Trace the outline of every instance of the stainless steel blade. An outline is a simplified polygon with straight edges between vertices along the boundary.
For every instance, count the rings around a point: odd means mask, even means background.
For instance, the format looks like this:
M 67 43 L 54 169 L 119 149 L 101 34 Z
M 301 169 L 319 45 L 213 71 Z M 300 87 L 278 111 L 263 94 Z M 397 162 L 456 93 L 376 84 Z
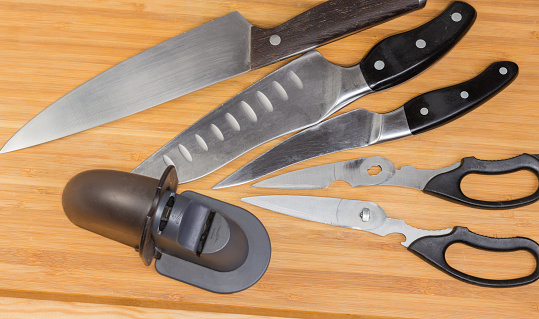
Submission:
M 273 177 L 260 182 L 253 185 L 253 187 L 268 188 L 301 189 L 307 189 L 326 188 L 333 182 L 339 180 L 348 182 L 353 187 L 376 185 L 386 185 L 401 186 L 415 188 L 422 190 L 431 178 L 445 172 L 453 170 L 459 166 L 460 162 L 454 164 L 440 169 L 430 170 L 417 169 L 412 166 L 406 166 L 399 169 L 396 169 L 394 164 L 386 158 L 378 156 L 374 156 L 312 167 L 298 170 Z M 377 166 L 381 168 L 381 171 L 375 175 L 368 174 L 369 169 Z
M 398 219 L 387 218 L 385 211 L 379 206 L 373 202 L 320 197 L 281 195 L 271 195 L 269 196 L 264 196 L 241 198 L 244 202 L 283 214 L 312 221 L 343 227 L 367 231 L 382 236 L 392 233 L 400 233 L 406 236 L 406 240 L 400 244 L 406 247 L 420 237 L 442 235 L 448 234 L 452 229 L 448 229 L 432 231 L 419 229 L 408 225 L 402 220 Z
M 382 114 L 372 112 L 362 109 L 357 109 L 316 125 L 294 135 L 276 146 L 241 168 L 216 185 L 214 189 L 222 188 L 237 185 L 251 181 L 293 164 L 312 158 L 339 151 L 362 147 L 406 136 L 411 135 L 403 108 L 401 107 L 391 112 Z
M 387 217 L 384 211 L 377 205 L 371 202 L 349 200 L 334 198 L 303 196 L 281 195 L 271 195 L 269 196 L 261 196 L 242 198 L 241 200 L 250 204 L 254 205 L 283 214 L 316 222 L 337 226 L 351 228 L 361 230 L 371 230 L 380 227 Z M 367 221 L 362 221 L 367 218 L 362 214 L 368 211 L 370 215 Z
M 175 165 L 178 172 L 179 183 L 184 183 L 201 177 L 212 172 L 250 150 L 275 138 L 315 124 L 324 119 L 359 97 L 372 92 L 366 83 L 358 66 L 344 68 L 328 62 L 316 51 L 311 51 L 289 63 L 256 83 L 214 110 L 177 136 L 133 170 L 133 173 L 158 178 L 167 165 Z
M 250 35 L 251 25 L 238 12 L 234 12 L 179 35 L 160 44 L 150 48 L 98 75 L 61 98 L 37 115 L 16 133 L 4 146 L 0 151 L 3 153 L 39 144 L 79 132 L 138 112 L 250 70 Z

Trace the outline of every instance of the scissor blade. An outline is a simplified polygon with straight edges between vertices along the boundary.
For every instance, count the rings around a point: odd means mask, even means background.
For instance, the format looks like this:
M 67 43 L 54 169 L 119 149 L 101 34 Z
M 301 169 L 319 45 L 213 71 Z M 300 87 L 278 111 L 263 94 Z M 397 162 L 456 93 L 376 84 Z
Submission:
M 241 198 L 244 202 L 283 214 L 290 216 L 312 221 L 337 226 L 365 230 L 377 228 L 385 221 L 386 217 L 385 212 L 377 205 L 371 202 L 322 197 L 279 195 L 271 195 L 269 196 L 264 196 Z M 361 214 L 368 211 L 368 219 Z M 365 222 L 362 218 L 366 219 Z
M 316 189 L 327 188 L 333 182 L 341 179 L 337 174 L 339 163 L 331 163 L 328 164 L 302 169 L 276 176 L 254 184 L 251 186 L 262 188 L 299 189 Z
M 383 157 L 378 156 L 375 156 L 311 167 L 279 175 L 254 184 L 253 187 L 268 188 L 297 189 L 309 189 L 326 188 L 333 182 L 338 180 L 348 182 L 352 187 L 378 185 L 388 185 L 408 187 L 423 190 L 425 186 L 431 178 L 440 174 L 454 169 L 460 165 L 460 163 L 456 163 L 450 166 L 434 170 L 428 170 L 418 169 L 412 166 L 407 166 L 397 169 L 391 161 Z M 382 170 L 376 174 L 370 174 L 368 170 L 374 167 L 378 167 Z
M 100 74 L 70 92 L 49 106 L 27 123 L 5 144 L 0 153 L 8 152 L 47 142 L 104 124 L 144 110 L 215 83 L 250 70 L 250 32 L 251 26 L 237 11 L 186 32 L 148 49 Z
M 394 111 L 383 114 L 375 113 L 362 109 L 358 109 L 333 118 L 297 133 L 260 156 L 223 180 L 213 188 L 217 189 L 242 184 L 256 179 L 293 164 L 312 158 L 339 151 L 362 147 L 405 136 L 411 135 L 402 107 Z
M 270 210 L 287 215 L 321 223 L 367 231 L 382 236 L 393 233 L 399 233 L 405 235 L 406 240 L 400 244 L 407 247 L 414 241 L 419 238 L 426 236 L 434 236 L 448 234 L 452 229 L 435 230 L 435 231 L 419 229 L 408 225 L 402 220 L 399 219 L 387 218 L 385 211 L 375 203 L 364 201 L 342 199 L 321 197 L 301 196 L 279 195 L 265 196 L 242 198 L 242 201 Z

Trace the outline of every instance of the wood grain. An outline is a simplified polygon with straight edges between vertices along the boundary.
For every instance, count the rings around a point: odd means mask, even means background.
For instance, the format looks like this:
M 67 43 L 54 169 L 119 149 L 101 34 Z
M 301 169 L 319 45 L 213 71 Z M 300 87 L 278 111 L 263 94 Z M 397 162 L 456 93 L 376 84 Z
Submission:
M 167 310 L 267 316 L 333 318 L 533 318 L 539 316 L 539 283 L 508 289 L 492 289 L 465 284 L 438 271 L 400 246 L 401 235 L 380 237 L 373 234 L 302 221 L 250 206 L 240 201 L 240 197 L 292 193 L 288 191 L 251 188 L 250 184 L 214 191 L 211 187 L 283 138 L 253 150 L 210 175 L 181 186 L 248 209 L 264 223 L 272 240 L 272 259 L 266 275 L 250 289 L 231 295 L 216 295 L 161 276 L 152 267 L 144 267 L 137 253 L 131 248 L 79 228 L 69 222 L 61 207 L 61 193 L 69 178 L 88 169 L 112 169 L 129 171 L 183 130 L 217 106 L 286 62 L 280 62 L 217 84 L 120 120 L 43 145 L 0 155 L 0 231 L 4 237 L 0 245 L 0 308 L 6 316 L 29 318 L 47 314 L 49 308 L 41 303 L 58 302 L 68 313 L 74 303 L 83 303 L 89 314 L 111 315 L 125 307 L 137 307 L 134 313 L 125 311 L 125 317 L 138 318 L 138 311 L 167 315 Z M 0 144 L 4 142 L 42 109 L 87 80 L 131 56 L 180 33 L 238 9 L 253 25 L 269 29 L 319 4 L 322 0 L 233 0 L 134 1 L 0 0 Z M 539 154 L 538 112 L 539 98 L 539 3 L 535 0 L 468 0 L 478 10 L 477 20 L 466 36 L 447 56 L 420 76 L 396 88 L 359 99 L 337 114 L 361 107 L 376 112 L 389 112 L 417 95 L 469 79 L 497 60 L 515 61 L 521 70 L 517 79 L 495 98 L 458 120 L 418 136 L 361 149 L 339 152 L 304 162 L 273 174 L 326 163 L 376 155 L 386 156 L 398 166 L 413 165 L 427 170 L 447 166 L 469 155 L 484 159 L 505 159 L 522 153 Z M 327 189 L 293 191 L 297 194 L 368 200 L 380 204 L 390 217 L 401 218 L 413 226 L 426 229 L 441 229 L 459 225 L 484 235 L 500 237 L 523 236 L 539 241 L 539 203 L 511 210 L 484 211 L 450 203 L 412 189 L 386 186 L 355 188 L 339 181 Z M 318 49 L 330 61 L 345 66 L 356 64 L 367 51 L 382 38 L 419 26 L 444 10 L 450 1 L 428 0 L 425 8 L 332 43 Z M 457 245 L 449 249 L 448 257 L 452 266 L 491 278 L 503 278 L 530 273 L 535 265 L 528 253 L 492 254 Z M 505 199 L 534 191 L 539 183 L 529 174 L 512 174 L 508 177 L 474 176 L 466 180 L 466 194 L 496 194 Z
M 130 306 L 97 304 L 49 300 L 36 300 L 20 298 L 0 297 L 0 307 L 2 311 L 1 318 L 18 318 L 35 317 L 38 311 L 40 319 L 87 318 L 101 318 L 105 317 L 109 319 L 139 318 L 148 319 L 178 318 L 189 319 L 212 319 L 216 318 L 223 319 L 270 319 L 279 317 L 272 317 L 252 315 L 246 315 L 204 312 L 187 311 L 170 309 L 148 308 Z

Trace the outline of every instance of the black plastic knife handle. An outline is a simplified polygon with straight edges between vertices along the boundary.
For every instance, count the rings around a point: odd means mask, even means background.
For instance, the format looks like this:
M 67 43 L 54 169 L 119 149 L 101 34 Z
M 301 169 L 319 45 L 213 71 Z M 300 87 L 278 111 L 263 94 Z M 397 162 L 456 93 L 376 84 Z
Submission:
M 463 193 L 461 187 L 462 180 L 465 176 L 473 173 L 478 174 L 494 175 L 510 173 L 522 170 L 527 170 L 533 173 L 539 179 L 539 158 L 528 154 L 523 154 L 512 158 L 503 160 L 480 160 L 474 157 L 463 158 L 459 167 L 451 171 L 443 173 L 432 178 L 426 185 L 423 191 L 440 197 L 475 207 L 491 209 L 500 209 L 513 208 L 530 204 L 539 200 L 539 187 L 532 195 L 517 199 L 505 201 L 486 201 L 470 198 Z
M 456 45 L 474 23 L 476 16 L 476 11 L 471 5 L 458 1 L 453 3 L 437 17 L 423 25 L 407 32 L 391 36 L 378 43 L 366 56 L 360 63 L 361 70 L 367 83 L 372 90 L 377 91 L 386 89 L 407 81 L 425 70 L 441 58 Z
M 483 236 L 472 232 L 465 227 L 460 227 L 456 226 L 452 232 L 446 235 L 421 237 L 410 244 L 408 249 L 423 259 L 439 269 L 456 278 L 465 282 L 490 287 L 514 287 L 532 283 L 539 278 L 539 244 L 528 238 L 521 237 L 505 238 L 495 238 Z M 534 272 L 527 276 L 515 279 L 501 280 L 484 279 L 467 274 L 453 268 L 446 261 L 445 254 L 448 247 L 456 243 L 463 243 L 475 248 L 498 252 L 506 252 L 522 250 L 530 252 L 535 259 L 536 266 Z
M 272 29 L 263 29 L 256 27 L 251 27 L 251 69 L 256 69 L 339 39 L 397 17 L 405 13 L 424 7 L 427 0 L 331 0 L 322 3 Z
M 488 68 L 479 75 L 469 81 L 453 86 L 429 92 L 412 99 L 403 106 L 409 128 L 412 134 L 419 134 L 447 123 L 463 115 L 481 105 L 502 90 L 514 80 L 518 73 L 518 66 L 512 62 L 504 61 L 491 64 Z

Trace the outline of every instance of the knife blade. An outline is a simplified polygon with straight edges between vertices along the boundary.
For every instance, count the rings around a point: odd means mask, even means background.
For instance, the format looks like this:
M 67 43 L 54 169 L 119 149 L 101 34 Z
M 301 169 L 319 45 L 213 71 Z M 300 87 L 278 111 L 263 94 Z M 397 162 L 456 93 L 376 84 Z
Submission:
M 411 226 L 401 219 L 388 218 L 385 211 L 378 205 L 372 202 L 332 198 L 304 196 L 277 195 L 242 198 L 244 202 L 279 213 L 294 217 L 331 225 L 366 231 L 381 236 L 385 236 L 392 233 L 399 233 L 404 235 L 406 239 L 401 244 L 416 255 L 440 270 L 464 282 L 489 287 L 513 287 L 529 284 L 539 279 L 539 244 L 531 239 L 522 237 L 502 238 L 487 237 L 471 232 L 468 228 L 459 226 L 440 230 L 423 230 Z M 464 243 L 472 247 L 495 252 L 502 252 L 524 250 L 530 253 L 535 260 L 535 269 L 531 274 L 519 278 L 495 280 L 473 276 L 460 271 L 450 266 L 447 262 L 445 255 L 447 248 L 456 243 Z
M 245 90 L 214 110 L 177 136 L 139 165 L 131 172 L 152 177 L 158 177 L 168 164 L 176 166 L 180 183 L 187 182 L 201 177 L 212 172 L 250 150 L 275 138 L 315 124 L 319 122 L 356 99 L 369 93 L 386 89 L 406 81 L 429 67 L 452 48 L 473 24 L 476 14 L 474 8 L 464 2 L 455 2 L 437 17 L 417 28 L 382 40 L 355 66 L 344 68 L 328 62 L 316 51 L 309 52 L 277 70 Z M 428 46 L 422 49 L 415 46 L 418 40 L 429 42 Z M 378 61 L 385 61 L 385 67 L 379 70 L 375 67 Z
M 256 179 L 288 166 L 308 159 L 343 150 L 358 148 L 421 133 L 437 127 L 453 120 L 476 108 L 501 91 L 514 80 L 518 73 L 518 67 L 514 62 L 503 61 L 491 64 L 488 68 L 479 75 L 469 81 L 446 88 L 429 92 L 412 99 L 404 105 L 393 111 L 381 114 L 359 109 L 340 115 L 304 130 L 292 136 L 244 166 L 213 187 L 217 189 L 242 184 Z
M 1 149 L 0 154 L 47 142 L 104 124 L 130 115 L 248 71 L 253 70 L 303 52 L 425 6 L 426 0 L 329 0 L 272 29 L 263 29 L 252 26 L 239 12 L 234 12 L 186 32 L 148 49 L 98 75 L 65 95 L 38 114 L 17 132 Z
M 539 188 L 532 194 L 522 198 L 503 201 L 488 201 L 478 200 L 468 197 L 462 192 L 461 183 L 465 176 L 471 174 L 503 174 L 525 169 L 532 172 L 539 179 L 539 155 L 523 154 L 515 157 L 503 160 L 481 160 L 474 157 L 467 157 L 458 162 L 446 167 L 430 170 L 418 169 L 412 166 L 405 166 L 399 169 L 387 158 L 376 156 L 310 167 L 279 175 L 254 184 L 252 187 L 290 189 L 315 189 L 326 188 L 335 181 L 340 180 L 348 182 L 351 186 L 356 187 L 374 185 L 389 185 L 416 188 L 428 194 L 438 196 L 444 199 L 478 208 L 499 209 L 513 208 L 533 203 L 539 199 Z M 370 175 L 368 170 L 373 167 L 380 167 L 381 171 L 377 174 Z

